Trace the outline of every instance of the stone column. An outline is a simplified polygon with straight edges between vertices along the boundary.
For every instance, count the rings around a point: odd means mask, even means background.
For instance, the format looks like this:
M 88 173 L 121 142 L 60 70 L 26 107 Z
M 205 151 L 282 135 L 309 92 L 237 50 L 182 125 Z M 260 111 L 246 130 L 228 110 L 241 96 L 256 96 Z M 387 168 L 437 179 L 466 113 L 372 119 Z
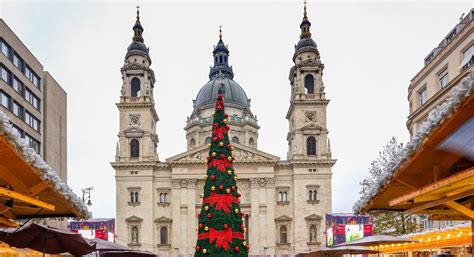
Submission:
M 275 234 L 276 234 L 275 227 L 275 201 L 276 203 L 275 194 L 275 187 L 274 178 L 268 178 L 266 188 L 266 199 L 267 209 L 266 228 L 267 236 L 265 244 L 266 247 L 269 247 L 268 251 L 267 249 L 269 255 L 275 254 L 275 248 L 273 247 L 276 241 Z
M 251 203 L 251 213 L 250 220 L 249 225 L 250 223 L 249 234 L 250 239 L 249 241 L 251 254 L 259 254 L 261 250 L 259 239 L 260 231 L 259 226 L 260 228 L 259 215 L 259 187 L 257 178 L 251 178 L 250 181 L 251 187 L 250 191 Z
M 187 186 L 188 216 L 188 230 L 187 228 L 188 233 L 187 248 L 182 250 L 183 254 L 193 254 L 194 252 L 192 246 L 196 244 L 197 234 L 195 227 L 197 226 L 196 207 L 196 194 L 201 194 L 196 191 L 196 187 L 197 179 L 187 179 Z
M 172 197 L 171 200 L 172 224 L 172 245 L 170 251 L 171 254 L 173 251 L 172 249 L 180 246 L 181 224 L 180 210 L 181 200 L 181 187 L 179 181 L 179 179 L 173 179 L 172 182 L 172 186 L 171 193 Z

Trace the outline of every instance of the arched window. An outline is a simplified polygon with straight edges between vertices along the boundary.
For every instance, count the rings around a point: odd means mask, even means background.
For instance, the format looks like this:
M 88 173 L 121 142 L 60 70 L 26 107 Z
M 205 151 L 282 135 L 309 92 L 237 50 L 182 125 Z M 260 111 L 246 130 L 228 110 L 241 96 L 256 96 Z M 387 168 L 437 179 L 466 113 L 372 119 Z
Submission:
M 317 230 L 316 225 L 311 225 L 309 231 L 309 242 L 317 242 Z
M 313 192 L 311 189 L 308 193 L 308 200 L 311 201 L 313 200 Z
M 285 226 L 281 226 L 280 229 L 280 243 L 288 243 L 288 234 L 287 227 Z
M 167 204 L 169 202 L 169 198 L 168 193 L 165 193 L 164 195 L 164 199 Z
M 307 138 L 307 155 L 316 155 L 316 139 L 312 136 L 311 136 Z
M 165 202 L 165 198 L 164 193 L 160 193 L 160 203 L 164 203 Z
M 235 136 L 232 138 L 232 142 L 235 143 L 239 143 L 239 138 Z
M 279 201 L 282 202 L 283 200 L 283 192 L 279 192 Z
M 134 97 L 139 97 L 140 95 L 140 80 L 136 77 L 131 80 L 131 96 Z
M 205 140 L 205 143 L 206 145 L 211 143 L 211 137 L 207 137 Z
M 160 244 L 168 244 L 168 231 L 167 227 L 161 227 L 160 232 Z
M 253 138 L 251 137 L 249 140 L 249 145 L 251 146 L 255 145 L 253 144 L 255 143 Z
M 139 141 L 136 139 L 132 139 L 130 143 L 130 157 L 134 158 L 139 157 Z
M 139 244 L 139 234 L 138 227 L 134 226 L 133 226 L 131 230 L 131 243 L 137 245 Z
M 223 61 L 223 56 L 219 56 L 219 63 L 222 63 Z
M 307 94 L 314 94 L 314 77 L 310 74 L 309 74 L 305 76 L 304 81 L 304 85 Z
M 190 141 L 190 144 L 191 148 L 195 148 L 194 147 L 196 143 L 195 139 L 193 137 Z

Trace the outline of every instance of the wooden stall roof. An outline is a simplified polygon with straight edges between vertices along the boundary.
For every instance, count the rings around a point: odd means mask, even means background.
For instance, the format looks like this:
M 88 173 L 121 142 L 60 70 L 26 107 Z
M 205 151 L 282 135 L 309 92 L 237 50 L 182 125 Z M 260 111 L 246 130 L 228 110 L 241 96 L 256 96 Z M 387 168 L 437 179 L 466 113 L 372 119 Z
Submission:
M 63 193 L 54 188 L 51 182 L 45 181 L 40 175 L 41 173 L 20 155 L 12 144 L 4 135 L 0 135 L 0 223 L 6 226 L 16 226 L 10 221 L 16 219 L 51 217 L 84 217 L 84 213 L 77 209 L 71 201 L 67 200 Z
M 463 125 L 474 122 L 474 94 L 470 94 L 463 102 L 452 115 L 433 131 L 429 137 L 425 138 L 419 150 L 396 171 L 390 182 L 363 207 L 360 212 L 366 212 L 379 209 L 405 211 L 414 207 L 421 203 L 420 198 L 433 196 L 437 194 L 437 197 L 443 197 L 442 193 L 438 191 L 431 192 L 432 195 L 421 194 L 406 198 L 412 193 L 424 187 L 437 186 L 434 183 L 463 171 L 470 175 L 456 182 L 456 193 L 460 194 L 464 194 L 472 192 L 473 188 L 466 184 L 472 183 L 472 169 L 469 170 L 474 164 L 471 160 L 459 152 L 446 150 L 440 146 Z M 465 207 L 471 203 L 466 203 L 464 198 L 454 200 Z M 399 199 L 399 201 L 391 201 L 394 199 Z M 438 219 L 443 219 L 441 215 Z

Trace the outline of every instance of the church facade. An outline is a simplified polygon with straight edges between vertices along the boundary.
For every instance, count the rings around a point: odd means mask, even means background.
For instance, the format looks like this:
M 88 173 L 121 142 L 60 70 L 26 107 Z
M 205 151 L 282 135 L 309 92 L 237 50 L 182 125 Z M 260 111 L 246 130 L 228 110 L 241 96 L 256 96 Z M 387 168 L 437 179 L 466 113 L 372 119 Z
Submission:
M 156 123 L 160 120 L 155 109 L 153 92 L 156 80 L 151 65 L 152 61 L 142 35 L 143 29 L 137 13 L 133 39 L 127 50 L 124 63 L 121 69 L 123 81 L 120 99 L 117 105 L 120 117 L 120 126 L 115 160 L 112 165 L 116 172 L 116 220 L 117 242 L 135 248 L 150 251 L 164 256 L 193 255 L 197 234 L 197 216 L 201 208 L 201 195 L 207 166 L 205 165 L 211 133 L 212 114 L 219 84 L 225 86 L 224 96 L 231 129 L 229 133 L 234 148 L 233 152 L 241 199 L 242 212 L 251 254 L 290 254 L 317 249 L 325 244 L 325 214 L 331 212 L 331 169 L 337 160 L 332 159 L 326 120 L 326 109 L 329 101 L 325 96 L 324 84 L 322 79 L 324 66 L 321 61 L 317 46 L 310 33 L 311 24 L 307 17 L 305 7 L 299 42 L 295 45 L 294 64 L 289 73 L 290 105 L 285 117 L 289 120 L 288 143 L 288 155 L 286 160 L 258 149 L 259 124 L 250 107 L 250 101 L 244 90 L 234 79 L 234 74 L 229 62 L 229 50 L 220 36 L 218 43 L 213 50 L 213 66 L 210 70 L 209 80 L 201 89 L 193 102 L 193 110 L 186 123 L 187 151 L 163 160 L 158 159 Z

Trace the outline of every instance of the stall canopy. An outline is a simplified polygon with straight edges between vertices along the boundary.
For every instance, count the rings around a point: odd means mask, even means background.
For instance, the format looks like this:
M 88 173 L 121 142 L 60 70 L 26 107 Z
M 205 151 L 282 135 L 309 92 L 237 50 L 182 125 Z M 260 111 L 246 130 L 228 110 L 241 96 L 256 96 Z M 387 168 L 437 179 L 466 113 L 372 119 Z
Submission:
M 35 218 L 58 217 L 69 217 L 86 218 L 90 217 L 90 213 L 87 208 L 83 203 L 72 191 L 45 162 L 28 144 L 17 132 L 12 126 L 7 116 L 2 112 L 0 112 L 0 226 L 14 227 L 18 225 L 12 220 L 19 219 Z

